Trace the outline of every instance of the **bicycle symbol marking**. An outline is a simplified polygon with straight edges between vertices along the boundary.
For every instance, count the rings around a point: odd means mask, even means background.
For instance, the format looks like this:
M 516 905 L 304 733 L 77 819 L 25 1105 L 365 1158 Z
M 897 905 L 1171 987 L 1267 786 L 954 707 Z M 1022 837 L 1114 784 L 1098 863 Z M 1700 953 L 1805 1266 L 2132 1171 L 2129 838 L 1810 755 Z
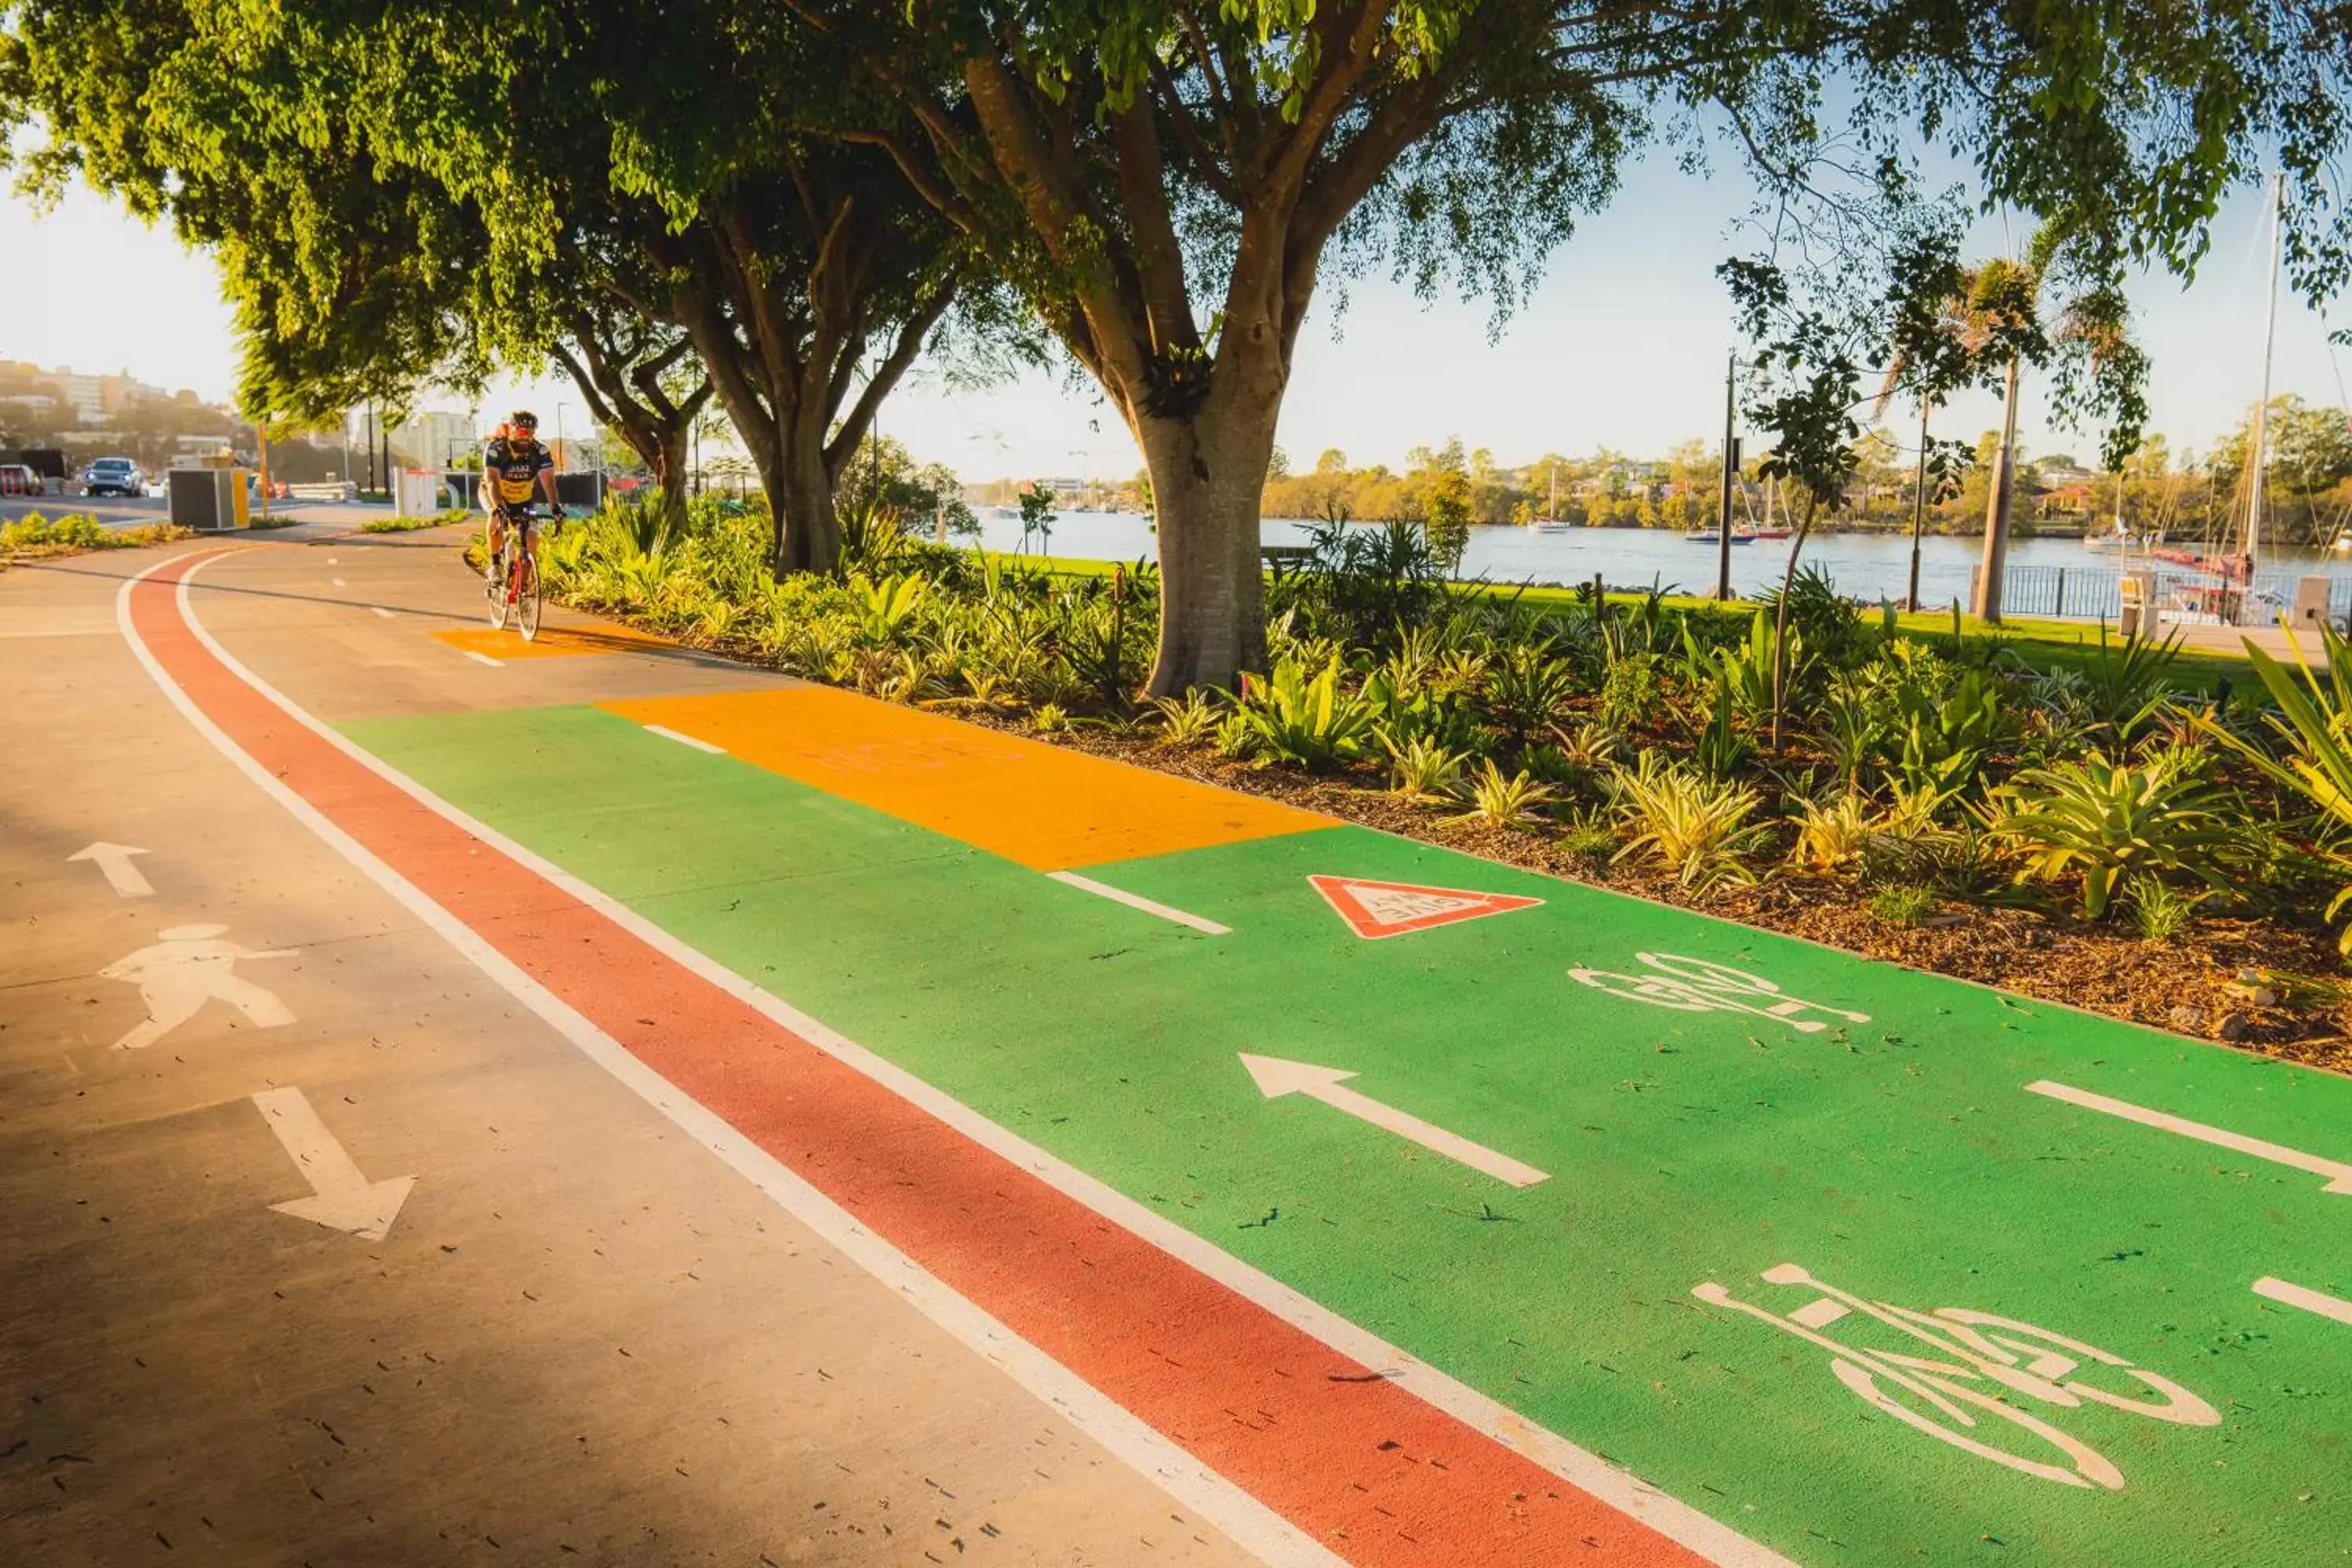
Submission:
M 1829 1026 L 1824 1020 L 1797 1016 L 1808 1010 L 1856 1023 L 1869 1023 L 1871 1016 L 1787 995 L 1776 984 L 1758 975 L 1702 959 L 1641 952 L 1634 956 L 1653 973 L 1632 975 L 1591 968 L 1571 969 L 1570 976 L 1589 986 L 1613 994 L 1671 1009 L 1696 1012 L 1723 1011 L 1745 1013 L 1782 1022 L 1801 1033 L 1816 1033 Z
M 2093 1402 L 2156 1420 L 2187 1426 L 2217 1426 L 2221 1416 L 2209 1403 L 2167 1378 L 2130 1365 L 2125 1357 L 2014 1319 L 1967 1309 L 1941 1308 L 1925 1313 L 1863 1298 L 1816 1279 L 1799 1264 L 1781 1264 L 1761 1273 L 1767 1284 L 1806 1287 L 1819 1294 L 1785 1316 L 1733 1298 L 1722 1285 L 1706 1281 L 1691 1288 L 1696 1299 L 1769 1322 L 1829 1352 L 1836 1379 L 1865 1403 L 1948 1444 L 2026 1475 L 2074 1488 L 2124 1489 L 2122 1471 L 2090 1446 L 2011 1401 L 2020 1395 L 2063 1410 Z M 1938 1353 L 1927 1356 L 1849 1347 L 1821 1331 L 1858 1312 L 1918 1341 Z M 2056 1463 L 2001 1446 L 2002 1439 L 2024 1447 L 2029 1437 L 2055 1450 L 2066 1462 Z M 2119 1391 L 2091 1382 L 2092 1378 L 2134 1379 L 2138 1386 Z M 2005 1423 L 2016 1431 L 2003 1435 L 1993 1423 Z

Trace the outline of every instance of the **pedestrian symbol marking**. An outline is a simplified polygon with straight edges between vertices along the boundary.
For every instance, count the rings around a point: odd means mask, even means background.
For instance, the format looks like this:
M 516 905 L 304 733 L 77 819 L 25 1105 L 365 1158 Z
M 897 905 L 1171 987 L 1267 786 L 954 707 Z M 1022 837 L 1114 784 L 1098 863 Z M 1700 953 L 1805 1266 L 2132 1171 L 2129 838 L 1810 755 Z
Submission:
M 1837 1381 L 1863 1401 L 1927 1435 L 2008 1468 L 2067 1487 L 2121 1490 L 2126 1480 L 2117 1466 L 2084 1442 L 2021 1405 L 2021 1396 L 2060 1410 L 2079 1409 L 2087 1401 L 2168 1424 L 2201 1426 L 2220 1426 L 2221 1415 L 2210 1403 L 2166 1377 L 2131 1366 L 2126 1358 L 2051 1331 L 1997 1314 L 1948 1306 L 1925 1313 L 1862 1297 L 1816 1279 L 1799 1264 L 1782 1264 L 1761 1273 L 1766 1283 L 1805 1288 L 1818 1294 L 1784 1316 L 1735 1298 L 1720 1284 L 1706 1281 L 1691 1288 L 1694 1298 L 1772 1324 L 1829 1352 Z M 1849 1345 L 1821 1331 L 1856 1315 L 1918 1342 L 1930 1355 Z M 2049 1449 L 2066 1462 L 2051 1463 Z M 2102 1383 L 2127 1384 L 2119 1391 Z
M 1545 900 L 1538 898 L 1312 874 L 1307 879 L 1360 938 L 1377 939 L 1419 931 L 1460 921 L 1538 906 Z
M 256 951 L 221 939 L 228 927 L 215 923 L 200 923 L 161 930 L 162 942 L 139 949 L 98 972 L 101 976 L 138 985 L 149 1016 L 114 1043 L 114 1049 L 139 1049 L 152 1045 L 185 1022 L 215 998 L 238 1009 L 256 1027 L 276 1027 L 295 1022 L 295 1016 L 273 992 L 234 973 L 238 961 L 293 956 L 294 950 Z
M 1571 976 L 1590 987 L 1654 1005 L 1690 1012 L 1729 1011 L 1772 1018 L 1805 1034 L 1818 1032 L 1830 1026 L 1821 1020 L 1798 1016 L 1810 1010 L 1856 1023 L 1871 1022 L 1871 1016 L 1784 994 L 1777 984 L 1759 975 L 1705 960 L 1669 954 L 1641 952 L 1634 956 L 1652 972 L 1644 974 L 1628 974 L 1590 968 L 1572 969 Z

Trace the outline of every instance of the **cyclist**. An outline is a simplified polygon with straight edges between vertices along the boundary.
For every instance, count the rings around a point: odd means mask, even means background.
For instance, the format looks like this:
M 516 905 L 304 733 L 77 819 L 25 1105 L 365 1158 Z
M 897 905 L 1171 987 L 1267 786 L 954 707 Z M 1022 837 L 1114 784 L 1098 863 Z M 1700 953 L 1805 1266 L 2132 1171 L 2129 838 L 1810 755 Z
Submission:
M 488 514 L 490 562 L 498 562 L 504 543 L 505 521 L 511 513 L 523 525 L 525 552 L 530 552 L 532 543 L 530 520 L 527 510 L 535 489 L 543 493 L 554 519 L 560 523 L 565 517 L 557 497 L 554 458 L 536 438 L 537 416 L 528 410 L 516 410 L 488 444 L 484 457 L 482 499 Z

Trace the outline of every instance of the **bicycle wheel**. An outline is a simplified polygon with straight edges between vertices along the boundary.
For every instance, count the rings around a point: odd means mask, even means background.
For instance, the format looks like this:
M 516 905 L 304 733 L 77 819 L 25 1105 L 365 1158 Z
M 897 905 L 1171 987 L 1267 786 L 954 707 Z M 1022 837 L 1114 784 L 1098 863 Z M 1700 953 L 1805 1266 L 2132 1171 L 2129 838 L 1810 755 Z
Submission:
M 502 551 L 486 553 L 482 572 L 485 602 L 491 623 L 495 626 L 501 624 L 501 611 L 506 587 L 506 574 Z
M 513 604 L 513 593 L 515 575 L 511 543 L 499 553 L 494 563 L 494 573 L 490 584 L 491 625 L 496 628 L 504 629 L 508 623 Z
M 516 564 L 515 614 L 519 631 L 525 641 L 533 640 L 540 625 L 541 610 L 541 594 L 534 554 L 526 552 Z
M 2110 1461 L 2081 1441 L 2019 1408 L 1946 1377 L 1916 1373 L 1902 1373 L 1874 1363 L 1834 1357 L 1832 1367 L 1839 1382 L 1869 1405 L 1930 1436 L 2008 1468 L 2068 1487 L 2117 1490 L 2125 1485 L 2124 1476 Z M 2053 1448 L 2066 1463 L 2055 1464 L 2038 1455 Z M 1964 1403 L 1976 1414 L 1958 1408 Z M 2000 1430 L 2004 1423 L 2015 1432 Z M 2028 1451 L 2016 1452 L 2011 1443 Z

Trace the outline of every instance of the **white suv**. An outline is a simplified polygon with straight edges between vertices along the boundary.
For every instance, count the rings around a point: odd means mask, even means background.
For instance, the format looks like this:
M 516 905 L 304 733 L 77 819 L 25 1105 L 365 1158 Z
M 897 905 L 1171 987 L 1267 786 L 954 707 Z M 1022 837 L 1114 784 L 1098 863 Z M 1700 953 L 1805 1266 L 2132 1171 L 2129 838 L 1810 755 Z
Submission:
M 93 497 L 110 493 L 129 497 L 142 496 L 145 490 L 143 479 L 136 464 L 127 458 L 100 458 L 90 463 L 82 475 L 86 493 Z

